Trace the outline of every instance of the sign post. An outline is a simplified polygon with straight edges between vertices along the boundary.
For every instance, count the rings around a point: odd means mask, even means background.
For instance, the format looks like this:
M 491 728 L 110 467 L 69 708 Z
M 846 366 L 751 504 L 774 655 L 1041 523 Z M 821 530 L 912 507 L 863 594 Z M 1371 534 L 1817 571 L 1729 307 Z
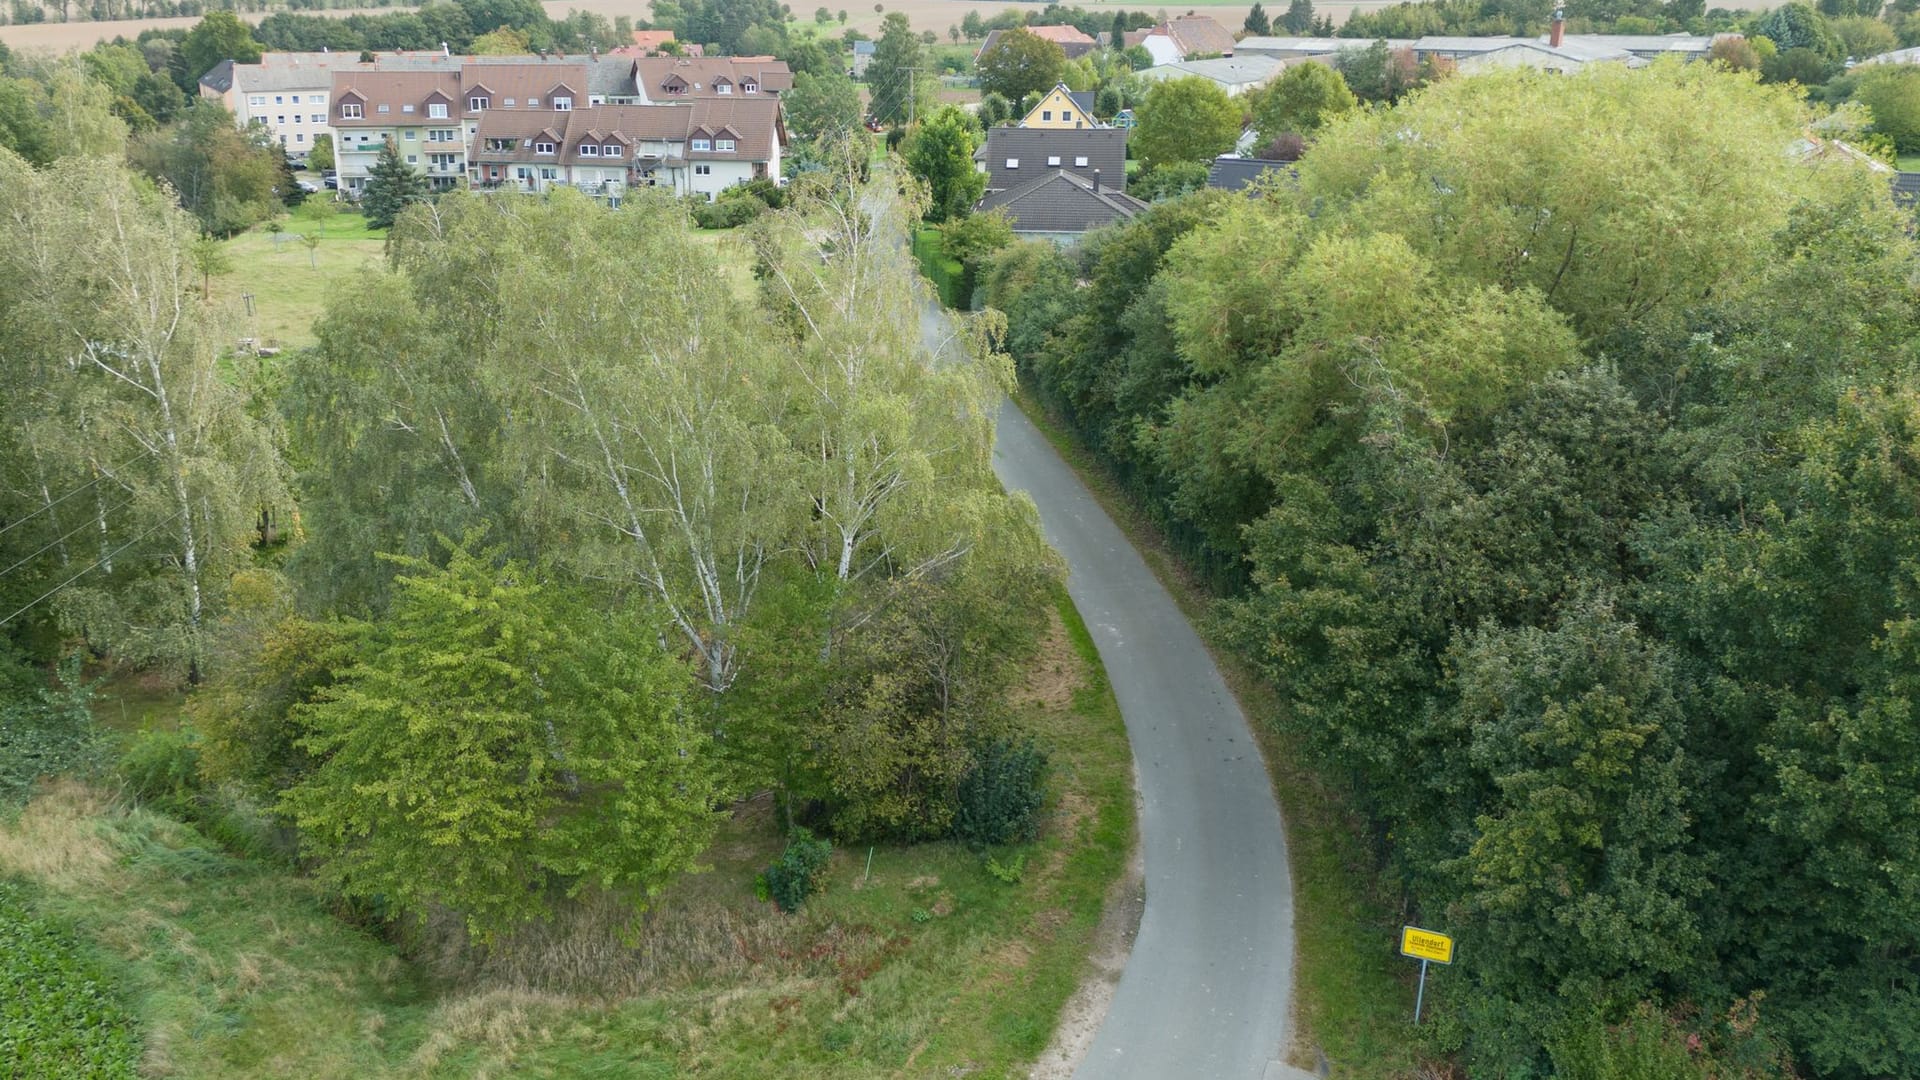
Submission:
M 1453 960 L 1454 945 L 1453 939 L 1447 935 L 1411 926 L 1403 926 L 1400 951 L 1403 955 L 1421 960 L 1421 970 L 1413 1022 L 1419 1024 L 1424 1000 L 1424 989 L 1429 963 L 1436 962 L 1449 965 Z

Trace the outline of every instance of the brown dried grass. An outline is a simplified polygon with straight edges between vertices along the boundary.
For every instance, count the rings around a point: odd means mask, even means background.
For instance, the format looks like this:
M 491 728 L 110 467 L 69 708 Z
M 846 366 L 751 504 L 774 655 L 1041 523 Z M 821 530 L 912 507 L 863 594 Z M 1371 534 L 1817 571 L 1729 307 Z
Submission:
M 114 809 L 112 801 L 105 793 L 76 781 L 62 779 L 50 783 L 12 820 L 0 819 L 0 869 L 61 891 L 102 887 L 114 879 L 119 856 L 109 838 L 103 835 L 99 820 Z

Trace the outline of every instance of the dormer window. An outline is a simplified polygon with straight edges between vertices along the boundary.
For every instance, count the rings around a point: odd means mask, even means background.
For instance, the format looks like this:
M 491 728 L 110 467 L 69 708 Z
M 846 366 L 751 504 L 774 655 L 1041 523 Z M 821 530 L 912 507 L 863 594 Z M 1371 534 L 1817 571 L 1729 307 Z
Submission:
M 735 149 L 735 140 L 723 138 L 716 141 L 716 150 L 722 152 L 733 152 Z
M 711 86 L 716 94 L 726 95 L 730 95 L 732 91 L 732 87 L 731 83 L 723 78 L 715 81 Z
M 609 144 L 604 147 L 603 157 L 616 158 L 622 156 L 622 148 L 617 144 Z
M 553 111 L 571 111 L 573 102 L 572 97 L 555 97 L 551 99 Z
M 489 98 L 485 96 L 474 96 L 469 99 L 468 111 L 478 112 L 486 110 L 489 106 L 490 102 Z
M 750 80 L 742 82 L 742 89 L 745 94 L 756 94 L 759 88 L 756 82 Z
M 582 156 L 599 156 L 599 147 L 595 144 L 587 143 L 583 143 L 578 146 L 578 153 Z
M 340 107 L 342 119 L 358 119 L 363 117 L 363 107 L 359 104 L 342 104 Z
M 691 140 L 691 150 L 698 152 L 705 152 L 711 150 L 711 141 L 706 138 L 695 138 Z
M 543 155 L 551 155 L 555 153 L 555 144 L 550 141 L 540 141 L 535 143 L 534 149 L 536 154 Z
M 428 105 L 428 114 L 430 118 L 439 119 L 444 119 L 448 117 L 447 105 L 443 103 L 433 103 Z

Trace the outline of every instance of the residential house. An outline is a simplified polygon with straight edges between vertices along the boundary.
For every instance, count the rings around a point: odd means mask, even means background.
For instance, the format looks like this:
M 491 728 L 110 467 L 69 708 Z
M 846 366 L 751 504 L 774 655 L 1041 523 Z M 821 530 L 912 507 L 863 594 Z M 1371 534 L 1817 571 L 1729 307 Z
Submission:
M 1229 155 L 1224 155 L 1214 159 L 1209 168 L 1207 187 L 1229 191 L 1244 191 L 1263 178 L 1276 175 L 1287 176 L 1293 175 L 1295 166 L 1293 162 Z
M 985 144 L 974 155 L 977 170 L 988 174 L 987 191 L 1006 190 L 1025 186 L 1041 173 L 1062 168 L 1086 180 L 1103 177 L 1103 189 L 1125 190 L 1125 165 L 1126 131 L 1116 128 L 1058 129 L 1000 126 L 989 129 Z
M 716 57 L 712 58 L 652 57 L 635 60 L 633 73 L 637 104 L 668 104 L 693 100 L 777 95 L 793 88 L 793 74 L 786 62 L 767 58 Z
M 1237 96 L 1272 81 L 1290 63 L 1267 55 L 1249 55 L 1169 63 L 1150 68 L 1138 73 L 1138 77 L 1150 83 L 1189 77 L 1205 78 L 1218 86 L 1229 96 Z
M 777 97 L 730 100 L 703 99 L 677 105 L 600 105 L 566 112 L 490 110 L 483 114 L 471 159 L 472 184 L 476 189 L 542 192 L 563 184 L 616 199 L 632 187 L 662 187 L 680 195 L 699 194 L 711 198 L 728 187 L 755 179 L 778 177 L 787 140 Z
M 1236 54 L 1237 44 L 1232 34 L 1214 19 L 1189 12 L 1185 15 L 1170 19 L 1150 28 L 1128 32 L 1123 39 L 1128 47 L 1138 44 L 1146 48 L 1156 66 L 1201 57 L 1230 57 Z
M 1071 25 L 1030 25 L 1023 28 L 1028 32 L 1059 45 L 1068 60 L 1074 60 L 1093 52 L 1098 46 L 1096 39 Z M 994 46 L 1005 31 L 997 29 L 989 32 L 975 55 L 976 64 L 981 55 Z
M 850 76 L 857 79 L 863 79 L 874 56 L 877 46 L 877 42 L 862 39 L 854 41 L 852 52 L 852 65 L 849 71 Z
M 1095 93 L 1091 91 L 1070 91 L 1063 82 L 1050 90 L 1019 123 L 1020 127 L 1051 129 L 1072 129 L 1104 127 L 1093 115 Z
M 1146 209 L 1148 204 L 1104 184 L 1097 174 L 1089 178 L 1064 169 L 1051 169 L 1021 187 L 988 192 L 975 209 L 981 212 L 1002 211 L 1009 217 L 1015 234 L 1029 239 L 1047 239 L 1060 244 L 1072 243 L 1089 230 L 1129 219 Z
M 1146 205 L 1124 194 L 1126 131 L 1109 127 L 1074 129 L 1001 126 L 989 130 L 985 146 L 975 153 L 976 166 L 988 175 L 985 195 L 977 207 L 982 210 L 1006 210 L 1018 234 L 1064 242 L 1091 228 L 1128 218 Z
M 465 117 L 470 111 L 462 97 L 461 74 L 457 71 L 343 71 L 334 74 L 331 121 L 335 134 L 335 160 L 342 192 L 360 192 L 385 143 L 393 144 L 405 162 L 426 174 L 432 187 L 442 189 L 454 186 L 466 173 Z M 584 85 L 584 72 L 576 79 Z
M 631 35 L 631 45 L 621 47 L 642 50 L 632 55 L 643 56 L 653 56 L 666 54 L 666 45 L 676 45 L 674 30 L 632 30 Z

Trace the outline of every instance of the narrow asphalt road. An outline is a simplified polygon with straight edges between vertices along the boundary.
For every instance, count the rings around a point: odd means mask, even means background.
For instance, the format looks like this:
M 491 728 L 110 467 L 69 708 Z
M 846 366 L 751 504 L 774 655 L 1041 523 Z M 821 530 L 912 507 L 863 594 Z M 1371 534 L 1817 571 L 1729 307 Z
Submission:
M 1038 506 L 1047 538 L 1069 563 L 1068 591 L 1092 633 L 1125 719 L 1138 774 L 1147 900 L 1138 935 L 1107 1016 L 1076 1076 L 1077 1080 L 1172 1080 L 1176 1078 L 1274 1078 L 1306 1075 L 1278 1063 L 1289 1032 L 1292 973 L 1292 891 L 1281 820 L 1266 771 L 1242 713 L 1194 630 L 1133 547 L 1034 426 L 1011 402 L 1002 405 L 993 467 L 1007 489 L 1027 491 Z

